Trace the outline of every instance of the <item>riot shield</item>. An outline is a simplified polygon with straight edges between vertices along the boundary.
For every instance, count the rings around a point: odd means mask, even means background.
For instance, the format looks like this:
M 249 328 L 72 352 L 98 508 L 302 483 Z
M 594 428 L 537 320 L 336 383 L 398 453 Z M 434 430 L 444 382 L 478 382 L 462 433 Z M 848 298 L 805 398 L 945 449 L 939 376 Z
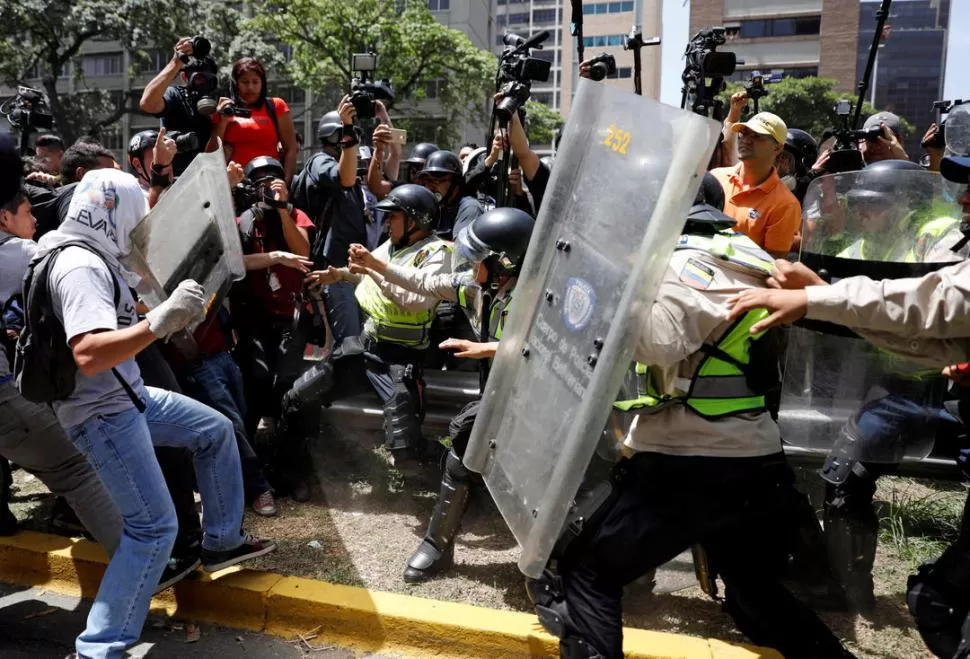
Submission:
M 848 329 L 829 324 L 803 321 L 789 330 L 778 422 L 785 442 L 802 448 L 828 451 L 839 438 L 858 443 L 859 460 L 894 464 L 904 457 L 925 458 L 932 450 L 946 384 L 936 367 L 918 363 L 918 356 L 901 357 L 876 347 Z M 912 170 L 861 171 L 819 177 L 811 184 L 805 196 L 800 260 L 832 282 L 857 274 L 879 279 L 919 276 L 963 258 L 951 249 L 960 242 L 960 209 L 946 196 L 940 175 Z
M 223 154 L 219 151 L 197 155 L 184 172 L 132 232 L 128 266 L 142 278 L 136 290 L 146 304 L 153 307 L 164 301 L 183 279 L 192 279 L 202 285 L 207 297 L 207 309 L 218 308 L 233 282 L 245 276 L 242 250 Z M 180 349 L 187 350 L 191 347 L 180 343 Z
M 545 566 L 603 430 L 631 357 L 638 315 L 652 303 L 721 127 L 713 121 L 618 89 L 581 80 L 515 294 L 516 302 L 506 324 L 464 460 L 467 467 L 483 475 L 491 494 L 522 549 L 518 567 L 528 576 L 538 577 Z

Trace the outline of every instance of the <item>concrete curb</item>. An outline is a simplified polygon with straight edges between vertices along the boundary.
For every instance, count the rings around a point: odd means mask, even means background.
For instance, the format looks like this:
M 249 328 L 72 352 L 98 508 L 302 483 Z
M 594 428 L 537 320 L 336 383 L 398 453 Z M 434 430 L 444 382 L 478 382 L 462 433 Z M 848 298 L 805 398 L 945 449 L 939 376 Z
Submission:
M 408 656 L 469 658 L 541 657 L 558 656 L 558 642 L 543 631 L 533 615 L 380 592 L 270 573 L 231 568 L 211 576 L 200 572 L 196 578 L 186 580 L 153 600 L 153 610 L 173 616 L 292 638 L 320 626 L 320 641 L 370 652 L 394 653 Z M 108 559 L 100 547 L 90 542 L 31 532 L 0 539 L 0 582 L 43 587 L 61 593 L 93 599 Z M 627 628 L 625 632 L 625 656 L 637 659 L 781 659 L 775 651 L 725 643 L 721 641 Z

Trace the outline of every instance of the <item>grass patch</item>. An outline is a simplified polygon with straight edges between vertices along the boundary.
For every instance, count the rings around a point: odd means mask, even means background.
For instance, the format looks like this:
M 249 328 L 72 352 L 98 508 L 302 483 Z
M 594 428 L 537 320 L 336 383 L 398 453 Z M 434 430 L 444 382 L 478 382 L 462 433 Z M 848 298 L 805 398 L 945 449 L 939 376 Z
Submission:
M 967 494 L 965 486 L 957 490 L 943 491 L 928 488 L 912 479 L 894 479 L 881 501 L 876 501 L 876 510 L 880 517 L 880 531 L 881 541 L 890 544 L 901 558 L 908 561 L 913 569 L 927 561 L 936 559 L 948 545 L 958 537 L 962 521 L 963 509 Z

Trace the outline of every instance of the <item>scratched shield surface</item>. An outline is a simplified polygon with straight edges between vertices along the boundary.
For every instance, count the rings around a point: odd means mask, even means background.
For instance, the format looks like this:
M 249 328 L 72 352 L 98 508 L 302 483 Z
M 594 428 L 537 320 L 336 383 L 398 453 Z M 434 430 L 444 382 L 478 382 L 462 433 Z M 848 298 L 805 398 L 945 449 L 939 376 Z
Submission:
M 719 124 L 702 117 L 611 87 L 583 80 L 576 95 L 516 292 L 516 296 L 484 394 L 482 407 L 464 460 L 469 468 L 482 474 L 497 505 L 521 547 L 520 568 L 528 576 L 538 576 L 544 568 L 601 435 L 632 355 L 638 315 L 652 303 L 717 138 Z

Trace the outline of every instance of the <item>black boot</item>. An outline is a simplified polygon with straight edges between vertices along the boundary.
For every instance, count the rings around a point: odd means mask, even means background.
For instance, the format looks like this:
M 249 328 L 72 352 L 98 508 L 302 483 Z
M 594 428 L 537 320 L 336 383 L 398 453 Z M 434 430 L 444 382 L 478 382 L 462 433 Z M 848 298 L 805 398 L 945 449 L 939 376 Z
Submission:
M 447 570 L 453 562 L 454 543 L 467 502 L 470 484 L 470 474 L 454 450 L 448 453 L 439 495 L 427 532 L 421 544 L 409 559 L 404 574 L 404 581 L 411 583 L 423 581 Z
M 858 501 L 848 502 L 837 494 L 834 498 L 826 503 L 824 512 L 825 538 L 830 564 L 836 578 L 845 592 L 846 603 L 850 611 L 863 612 L 871 610 L 875 606 L 874 587 L 872 573 L 876 552 L 878 532 L 878 520 L 870 502 L 866 505 Z

